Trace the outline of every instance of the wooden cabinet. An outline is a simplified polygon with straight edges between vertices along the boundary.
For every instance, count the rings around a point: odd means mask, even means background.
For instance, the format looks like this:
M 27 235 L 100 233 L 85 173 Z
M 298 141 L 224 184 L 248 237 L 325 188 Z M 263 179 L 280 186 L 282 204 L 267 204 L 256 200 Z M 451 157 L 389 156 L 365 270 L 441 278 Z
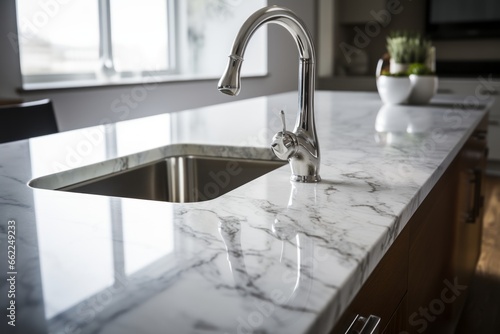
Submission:
M 445 333 L 440 327 L 447 321 L 441 321 L 445 316 L 447 307 L 440 293 L 446 288 L 446 283 L 449 279 L 450 265 L 450 258 L 452 257 L 453 241 L 452 236 L 455 223 L 458 164 L 458 160 L 456 158 L 411 219 L 408 225 L 410 229 L 410 248 L 409 257 L 407 327 L 408 333 L 432 333 L 436 332 Z
M 451 276 L 463 285 L 468 286 L 470 285 L 476 265 L 480 255 L 481 247 L 482 223 L 484 200 L 484 194 L 482 185 L 488 151 L 487 144 L 487 130 L 488 124 L 487 119 L 484 119 L 470 138 L 465 144 L 458 157 L 459 170 L 458 181 L 457 206 L 456 219 L 453 238 L 454 238 Z M 465 301 L 466 291 L 457 298 L 452 308 L 452 318 L 460 313 Z
M 408 261 L 407 260 L 409 241 L 409 230 L 405 228 L 384 256 L 377 267 L 374 270 L 356 297 L 338 322 L 332 334 L 346 333 L 349 328 L 358 315 L 365 317 L 371 315 L 375 315 L 381 318 L 380 324 L 377 326 L 381 329 L 386 327 L 402 300 L 407 290 Z
M 486 141 L 487 117 L 485 117 L 454 160 L 417 210 L 396 240 L 387 252 L 343 315 L 333 330 L 332 334 L 347 333 L 350 326 L 358 314 L 364 317 L 375 315 L 380 317 L 379 333 L 453 333 L 466 297 L 467 287 L 471 281 L 480 252 L 482 216 L 482 178 L 485 168 L 487 152 Z
M 385 327 L 382 333 L 384 334 L 395 333 L 404 334 L 408 326 L 408 320 L 407 316 L 408 312 L 407 293 L 405 295 L 396 309 L 388 323 Z

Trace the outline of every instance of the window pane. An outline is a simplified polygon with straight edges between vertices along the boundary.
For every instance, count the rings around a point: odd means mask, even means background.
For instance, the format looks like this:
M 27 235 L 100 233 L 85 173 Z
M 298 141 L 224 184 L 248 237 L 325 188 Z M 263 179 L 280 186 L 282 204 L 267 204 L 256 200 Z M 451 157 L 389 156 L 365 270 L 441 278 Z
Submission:
M 200 77 L 217 77 L 221 75 L 226 65 L 233 41 L 241 26 L 252 13 L 267 5 L 267 1 L 261 0 L 244 1 L 240 0 L 187 0 L 187 30 L 180 32 L 181 44 L 188 46 L 182 51 L 186 57 L 182 57 L 184 74 L 193 74 Z M 245 51 L 245 62 L 242 68 L 242 75 L 264 75 L 267 71 L 267 26 L 259 28 L 252 37 Z
M 99 33 L 97 0 L 93 1 L 85 0 L 73 0 L 68 2 L 29 0 L 17 0 L 18 29 L 22 72 L 23 76 L 42 74 L 94 73 L 99 67 Z
M 113 54 L 115 69 L 119 72 L 125 71 L 162 70 L 168 70 L 169 59 L 168 48 L 168 25 L 167 4 L 167 0 L 111 0 L 111 27 L 113 46 Z

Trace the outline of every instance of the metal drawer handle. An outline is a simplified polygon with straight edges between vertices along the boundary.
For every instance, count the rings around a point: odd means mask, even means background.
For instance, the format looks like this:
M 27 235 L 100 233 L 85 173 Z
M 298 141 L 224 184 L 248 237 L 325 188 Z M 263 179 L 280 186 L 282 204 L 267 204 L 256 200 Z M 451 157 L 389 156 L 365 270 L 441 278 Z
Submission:
M 477 140 L 486 140 L 487 136 L 487 131 L 485 130 L 476 130 L 471 136 Z
M 472 175 L 472 179 L 469 181 L 474 185 L 473 192 L 473 204 L 472 208 L 468 212 L 466 222 L 469 223 L 475 223 L 477 218 L 480 214 L 480 211 L 483 205 L 484 198 L 481 194 L 481 187 L 483 172 L 480 168 L 476 168 L 468 171 Z
M 489 95 L 494 96 L 499 94 L 499 91 L 495 89 L 484 89 L 480 91 L 480 94 L 483 95 Z
M 357 315 L 346 332 L 346 334 L 378 334 L 379 330 L 379 326 L 381 319 L 379 316 L 371 315 L 367 318 L 362 317 L 359 315 Z

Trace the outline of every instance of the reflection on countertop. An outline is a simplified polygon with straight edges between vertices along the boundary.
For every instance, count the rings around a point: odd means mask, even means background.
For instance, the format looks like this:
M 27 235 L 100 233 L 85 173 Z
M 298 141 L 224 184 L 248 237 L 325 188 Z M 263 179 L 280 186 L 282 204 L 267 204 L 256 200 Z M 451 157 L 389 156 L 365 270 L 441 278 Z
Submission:
M 427 108 L 413 106 L 384 104 L 378 111 L 375 122 L 375 128 L 376 132 L 375 137 L 376 142 L 382 145 L 392 145 L 406 141 L 419 136 L 427 135 L 432 124 L 433 118 L 432 111 Z

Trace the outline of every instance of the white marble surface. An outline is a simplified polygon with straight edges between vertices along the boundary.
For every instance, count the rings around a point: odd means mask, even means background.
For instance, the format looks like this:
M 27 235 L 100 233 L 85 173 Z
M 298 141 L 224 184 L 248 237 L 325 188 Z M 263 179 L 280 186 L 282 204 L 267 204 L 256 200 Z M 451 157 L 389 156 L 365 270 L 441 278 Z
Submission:
M 316 92 L 316 120 L 322 155 L 321 170 L 322 182 L 317 184 L 291 184 L 289 166 L 284 166 L 214 200 L 181 204 L 90 195 L 31 188 L 26 185 L 30 180 L 64 170 L 63 174 L 34 181 L 37 188 L 65 185 L 99 173 L 126 169 L 183 149 L 202 154 L 272 159 L 268 145 L 274 133 L 280 130 L 279 109 L 286 110 L 289 129 L 294 125 L 297 97 L 295 92 L 163 115 L 0 145 L 0 308 L 7 307 L 7 221 L 16 220 L 16 327 L 7 326 L 5 318 L 0 325 L 4 333 L 328 333 L 390 245 L 448 166 L 485 112 L 455 107 L 466 98 L 438 96 L 430 106 L 383 107 L 376 93 Z M 91 164 L 99 167 L 95 169 L 84 168 L 86 175 L 71 170 Z

